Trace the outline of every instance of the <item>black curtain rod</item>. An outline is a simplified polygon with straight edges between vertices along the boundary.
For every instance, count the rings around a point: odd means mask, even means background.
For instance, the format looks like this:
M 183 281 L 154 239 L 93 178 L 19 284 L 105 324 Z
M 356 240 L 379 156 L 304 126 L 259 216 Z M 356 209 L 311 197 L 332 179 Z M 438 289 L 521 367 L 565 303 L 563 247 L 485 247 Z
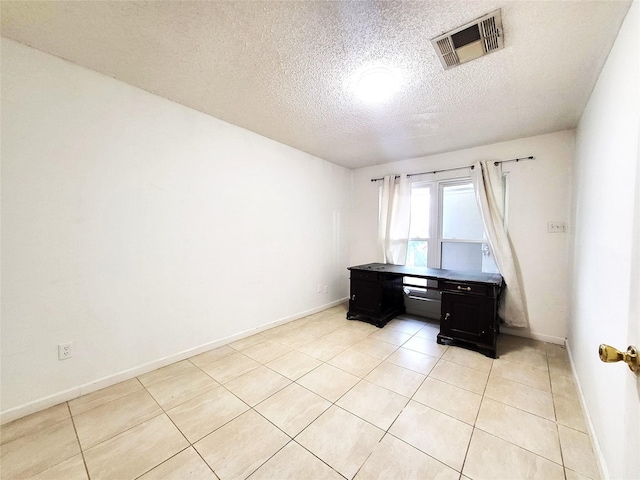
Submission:
M 473 170 L 475 166 L 471 165 L 472 166 L 459 167 L 430 171 L 417 173 L 407 174 L 408 177 L 416 176 L 426 174 L 433 174 L 443 172 L 465 169 L 469 168 Z M 494 164 L 496 166 L 502 163 L 517 162 L 523 160 L 531 160 L 536 158 L 533 156 L 527 156 L 529 157 L 524 157 L 507 160 L 501 161 L 495 161 Z M 372 182 L 379 181 L 385 178 L 375 178 L 370 180 Z M 395 178 L 399 178 L 400 176 L 396 174 Z

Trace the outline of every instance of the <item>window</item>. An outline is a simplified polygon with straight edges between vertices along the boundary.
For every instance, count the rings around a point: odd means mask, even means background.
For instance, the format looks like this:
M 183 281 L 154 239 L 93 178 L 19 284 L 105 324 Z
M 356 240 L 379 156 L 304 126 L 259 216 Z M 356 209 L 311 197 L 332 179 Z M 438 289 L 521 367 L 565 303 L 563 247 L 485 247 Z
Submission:
M 429 243 L 431 223 L 430 219 L 431 201 L 431 185 L 419 184 L 413 184 L 411 191 L 411 218 L 409 238 L 407 254 L 407 265 L 426 267 L 428 266 Z
M 415 266 L 494 273 L 498 272 L 492 253 L 487 242 L 480 214 L 476 202 L 474 190 L 470 179 L 412 183 L 410 237 L 408 246 L 407 265 Z

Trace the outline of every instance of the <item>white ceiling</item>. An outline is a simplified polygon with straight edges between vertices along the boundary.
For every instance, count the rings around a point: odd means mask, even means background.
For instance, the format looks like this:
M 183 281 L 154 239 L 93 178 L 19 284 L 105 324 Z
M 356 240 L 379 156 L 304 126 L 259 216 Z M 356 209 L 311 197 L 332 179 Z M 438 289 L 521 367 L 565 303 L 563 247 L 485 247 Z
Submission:
M 354 168 L 562 130 L 576 126 L 631 1 L 309 1 L 27 1 L 1 1 L 3 35 L 123 81 L 335 163 Z M 506 48 L 445 72 L 430 44 L 430 39 L 501 7 Z M 383 64 L 398 70 L 402 88 L 393 98 L 378 106 L 364 105 L 351 89 L 352 76 L 367 66 Z

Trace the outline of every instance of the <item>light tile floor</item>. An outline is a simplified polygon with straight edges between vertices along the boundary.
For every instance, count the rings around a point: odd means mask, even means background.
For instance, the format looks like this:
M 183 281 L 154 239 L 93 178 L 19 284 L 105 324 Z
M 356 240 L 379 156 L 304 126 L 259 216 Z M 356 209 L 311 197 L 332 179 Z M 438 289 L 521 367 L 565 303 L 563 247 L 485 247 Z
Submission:
M 345 320 L 345 306 L 338 306 L 272 329 L 1 426 L 1 478 L 6 479 L 210 479 L 401 479 L 424 478 L 453 479 L 597 479 L 598 472 L 566 352 L 562 347 L 501 334 L 496 361 L 469 350 L 436 344 L 438 324 L 406 315 L 392 320 L 383 330 L 362 322 Z

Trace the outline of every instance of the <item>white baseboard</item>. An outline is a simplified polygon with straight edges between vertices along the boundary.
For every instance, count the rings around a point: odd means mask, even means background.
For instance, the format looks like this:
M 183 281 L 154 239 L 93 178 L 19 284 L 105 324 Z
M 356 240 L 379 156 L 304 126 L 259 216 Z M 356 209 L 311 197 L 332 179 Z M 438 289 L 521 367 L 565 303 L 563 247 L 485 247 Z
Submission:
M 115 374 L 73 387 L 19 406 L 0 412 L 0 425 L 23 417 L 87 394 L 113 385 L 196 355 L 272 328 L 327 309 L 345 302 L 347 297 L 293 315 L 220 339 L 171 355 L 153 361 Z
M 579 398 L 584 415 L 593 451 L 595 455 L 597 465 L 599 470 L 600 478 L 605 479 L 610 479 L 602 451 L 595 435 L 595 431 L 589 411 L 587 407 L 586 400 L 577 375 L 573 358 L 568 342 L 565 343 L 565 344 L 570 361 L 574 380 L 577 388 Z
M 440 315 L 439 305 L 434 309 L 433 305 L 441 302 L 430 300 L 429 301 L 419 300 L 405 299 L 405 305 L 407 310 L 407 314 L 419 316 L 439 321 Z M 508 327 L 500 324 L 500 333 L 522 337 L 559 345 L 565 345 L 565 338 L 559 337 L 533 332 L 528 328 Z
M 508 327 L 500 326 L 500 333 L 512 335 L 536 340 L 559 345 L 565 345 L 565 338 L 561 337 L 557 337 L 539 333 L 533 332 L 526 328 Z

